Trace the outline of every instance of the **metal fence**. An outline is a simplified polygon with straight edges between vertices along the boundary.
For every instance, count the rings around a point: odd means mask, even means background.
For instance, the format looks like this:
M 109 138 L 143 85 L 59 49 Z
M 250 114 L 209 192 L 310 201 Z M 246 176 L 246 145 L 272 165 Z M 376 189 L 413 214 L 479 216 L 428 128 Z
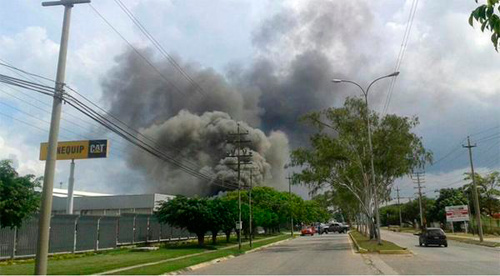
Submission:
M 122 245 L 189 239 L 196 236 L 188 231 L 160 223 L 153 215 L 137 214 L 124 214 L 120 216 L 53 215 L 51 220 L 49 250 L 49 254 L 62 253 L 70 253 L 111 249 Z M 20 228 L 8 228 L 0 229 L 0 259 L 28 257 L 34 256 L 36 251 L 38 228 L 38 217 L 35 216 L 25 221 Z

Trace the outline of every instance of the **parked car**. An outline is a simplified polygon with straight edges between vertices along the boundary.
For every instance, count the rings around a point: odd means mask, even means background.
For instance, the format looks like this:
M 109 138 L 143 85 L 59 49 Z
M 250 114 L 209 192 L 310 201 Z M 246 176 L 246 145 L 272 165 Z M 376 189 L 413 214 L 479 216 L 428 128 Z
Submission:
M 446 236 L 443 230 L 439 228 L 426 228 L 420 233 L 414 234 L 419 236 L 419 245 L 423 247 L 423 245 L 427 247 L 428 245 L 433 244 L 440 246 L 442 245 L 445 247 L 449 246 L 448 245 Z
M 315 227 L 311 226 L 306 226 L 302 228 L 301 232 L 301 236 L 308 235 L 309 235 L 313 236 L 316 232 L 316 231 Z
M 348 225 L 342 225 L 344 224 L 337 222 L 331 223 L 328 229 L 329 232 L 332 232 L 345 233 L 350 229 Z

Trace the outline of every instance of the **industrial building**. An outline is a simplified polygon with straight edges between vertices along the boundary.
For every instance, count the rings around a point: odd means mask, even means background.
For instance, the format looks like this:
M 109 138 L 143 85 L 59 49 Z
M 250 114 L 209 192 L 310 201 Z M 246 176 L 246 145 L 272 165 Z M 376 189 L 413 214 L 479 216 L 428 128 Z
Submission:
M 123 195 L 117 195 L 93 193 L 89 192 L 74 191 L 74 195 L 73 214 L 86 215 L 120 215 L 125 213 L 148 214 L 152 214 L 159 206 L 163 201 L 167 201 L 175 197 L 171 195 L 159 194 Z M 52 211 L 55 214 L 62 214 L 66 213 L 67 203 L 67 190 L 61 189 L 54 189 L 54 193 Z

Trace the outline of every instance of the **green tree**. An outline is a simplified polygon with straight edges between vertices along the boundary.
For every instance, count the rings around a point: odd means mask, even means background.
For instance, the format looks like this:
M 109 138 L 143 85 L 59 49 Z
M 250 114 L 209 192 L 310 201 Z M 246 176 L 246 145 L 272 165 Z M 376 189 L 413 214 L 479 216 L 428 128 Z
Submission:
M 0 163 L 0 228 L 21 226 L 23 220 L 32 215 L 38 210 L 40 203 L 40 196 L 39 192 L 35 191 L 35 188 L 40 187 L 41 178 L 37 178 L 33 175 L 20 176 L 14 169 L 10 160 L 2 160 Z
M 434 206 L 431 207 L 433 211 L 429 215 L 428 220 L 433 221 L 438 221 L 442 223 L 446 223 L 446 216 L 445 207 L 450 206 L 463 205 L 467 205 L 468 201 L 464 193 L 461 189 L 447 188 L 439 190 L 439 195 L 435 202 Z
M 161 223 L 165 223 L 182 228 L 185 228 L 189 231 L 196 234 L 198 239 L 198 245 L 203 247 L 205 234 L 213 228 L 213 215 L 207 199 L 203 198 L 188 198 L 180 195 L 175 198 L 166 202 L 163 202 L 155 213 L 158 219 Z
M 291 165 L 302 167 L 302 172 L 293 175 L 293 183 L 305 183 L 318 189 L 329 186 L 335 191 L 341 188 L 346 190 L 355 198 L 361 212 L 367 217 L 370 224 L 370 236 L 374 237 L 374 227 L 373 223 L 374 213 L 374 192 L 381 198 L 385 198 L 395 179 L 411 173 L 414 168 L 422 167 L 426 162 L 432 161 L 432 154 L 424 148 L 420 137 L 413 133 L 412 129 L 418 125 L 418 119 L 391 115 L 380 116 L 375 112 L 368 113 L 372 127 L 375 174 L 376 182 L 371 184 L 370 156 L 368 147 L 366 119 L 368 111 L 364 102 L 361 98 L 347 98 L 343 107 L 339 108 L 331 108 L 324 111 L 311 113 L 304 117 L 304 121 L 318 128 L 318 132 L 310 137 L 312 147 L 295 149 L 291 155 Z M 331 130 L 325 131 L 325 125 L 334 130 L 333 136 Z
M 491 39 L 496 51 L 498 52 L 499 39 L 500 33 L 500 19 L 499 15 L 500 11 L 500 6 L 496 6 L 499 4 L 500 0 L 487 0 L 486 4 L 479 5 L 475 10 L 471 12 L 469 19 L 469 23 L 472 27 L 475 21 L 480 23 L 482 33 L 485 29 L 492 32 Z M 478 4 L 478 0 L 474 1 Z
M 211 222 L 209 228 L 212 235 L 212 243 L 216 244 L 219 231 L 223 231 L 226 236 L 226 241 L 229 242 L 230 236 L 232 230 L 235 226 L 237 219 L 238 214 L 237 211 L 237 206 L 234 201 L 223 200 L 219 198 L 208 199 L 208 205 L 211 217 Z
M 238 206 L 236 201 L 232 200 L 227 200 L 226 198 L 222 198 L 223 212 L 221 215 L 221 229 L 224 233 L 226 236 L 226 242 L 229 242 L 231 233 L 235 227 L 236 223 L 238 219 Z
M 475 172 L 475 179 L 477 187 L 479 201 L 480 205 L 481 213 L 488 214 L 489 216 L 493 216 L 493 214 L 500 212 L 500 200 L 497 198 L 500 197 L 500 173 L 496 171 L 490 173 L 483 176 Z M 464 185 L 463 189 L 469 199 L 469 202 L 473 202 L 472 191 L 473 184 L 471 183 Z M 471 181 L 471 173 L 466 173 L 464 180 Z M 472 213 L 475 214 L 475 210 L 471 210 Z

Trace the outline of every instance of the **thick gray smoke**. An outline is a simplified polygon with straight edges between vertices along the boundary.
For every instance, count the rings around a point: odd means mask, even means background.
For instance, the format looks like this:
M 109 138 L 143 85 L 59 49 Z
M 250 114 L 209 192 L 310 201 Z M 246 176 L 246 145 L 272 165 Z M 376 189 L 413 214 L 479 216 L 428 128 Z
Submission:
M 154 124 L 146 129 L 142 129 L 142 133 L 150 137 L 155 137 L 160 145 L 168 146 L 170 151 L 175 153 L 176 159 L 181 161 L 183 165 L 191 167 L 207 175 L 217 175 L 217 179 L 227 185 L 235 182 L 236 159 L 232 157 L 227 157 L 227 153 L 235 149 L 234 144 L 226 142 L 228 134 L 235 132 L 238 123 L 226 113 L 217 111 L 204 113 L 200 116 L 193 114 L 183 109 L 179 114 L 160 124 Z M 252 173 L 252 184 L 274 186 L 278 188 L 283 181 L 282 169 L 288 157 L 288 141 L 283 131 L 272 132 L 267 137 L 261 130 L 252 128 L 242 121 L 240 127 L 242 132 L 249 132 L 243 139 L 250 142 L 245 144 L 245 150 L 247 154 L 252 154 L 251 160 L 253 164 L 242 166 L 242 178 L 244 183 L 249 184 L 250 173 Z M 202 194 L 213 193 L 223 187 L 211 185 L 206 181 L 202 181 L 191 176 L 172 164 L 160 162 L 154 156 L 144 154 L 141 150 L 137 150 L 132 153 L 129 163 L 134 167 L 138 168 L 153 179 L 154 190 L 174 190 L 178 193 L 187 194 Z
M 254 153 L 253 160 L 258 170 L 254 175 L 257 182 L 281 188 L 285 185 L 283 168 L 289 157 L 288 143 L 294 146 L 303 145 L 307 140 L 309 130 L 298 122 L 298 118 L 307 112 L 332 106 L 341 97 L 329 80 L 334 76 L 341 77 L 354 71 L 356 67 L 351 64 L 366 64 L 365 59 L 359 52 L 360 47 L 353 38 L 353 32 L 359 38 L 368 33 L 372 18 L 366 5 L 341 1 L 308 1 L 305 7 L 286 8 L 266 21 L 253 33 L 253 42 L 256 52 L 254 62 L 247 66 L 232 64 L 224 75 L 210 68 L 202 67 L 195 63 L 185 62 L 179 57 L 174 57 L 181 66 L 203 89 L 198 89 L 186 80 L 164 59 L 155 56 L 151 49 L 143 49 L 142 54 L 154 62 L 156 66 L 168 80 L 158 74 L 133 51 L 126 52 L 116 58 L 117 65 L 105 78 L 103 83 L 105 100 L 109 103 L 110 111 L 147 135 L 155 139 L 166 148 L 177 148 L 172 153 L 185 158 L 198 165 L 198 171 L 215 174 L 222 178 L 234 178 L 234 169 L 223 164 L 232 161 L 224 157 L 230 147 L 224 142 L 228 133 L 236 131 L 237 121 L 241 121 L 245 129 L 249 131 L 252 143 L 247 147 Z M 216 192 L 216 188 L 152 157 L 138 151 L 130 153 L 129 165 L 133 168 L 137 168 L 151 179 L 151 183 L 144 188 L 150 191 L 158 191 L 172 193 L 199 194 Z M 343 64 L 341 57 L 350 56 L 350 65 Z

